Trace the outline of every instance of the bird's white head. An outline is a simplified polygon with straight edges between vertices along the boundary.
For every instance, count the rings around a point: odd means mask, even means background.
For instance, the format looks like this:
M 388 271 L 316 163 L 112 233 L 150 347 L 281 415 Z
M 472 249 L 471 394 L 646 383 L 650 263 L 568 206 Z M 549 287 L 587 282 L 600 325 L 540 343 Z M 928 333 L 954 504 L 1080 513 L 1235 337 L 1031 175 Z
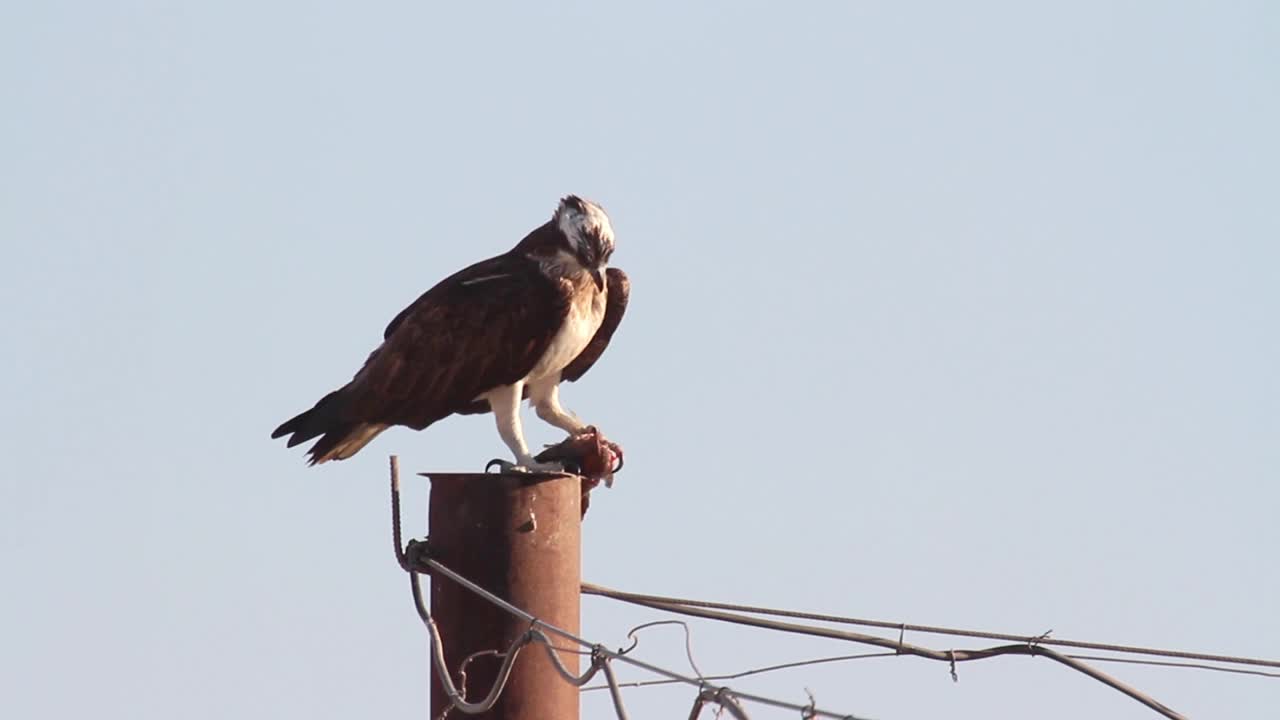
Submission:
M 593 270 L 601 270 L 606 266 L 614 250 L 614 233 L 608 216 L 600 205 L 570 194 L 561 200 L 553 219 L 556 226 L 567 240 L 570 249 L 584 267 Z

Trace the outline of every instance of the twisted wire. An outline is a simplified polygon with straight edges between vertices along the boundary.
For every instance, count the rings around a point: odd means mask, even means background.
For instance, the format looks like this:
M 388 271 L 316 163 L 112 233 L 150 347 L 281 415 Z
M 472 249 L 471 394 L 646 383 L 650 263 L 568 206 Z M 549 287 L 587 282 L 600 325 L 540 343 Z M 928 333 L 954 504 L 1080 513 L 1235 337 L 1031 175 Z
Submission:
M 593 585 L 584 584 L 584 592 L 601 595 L 625 602 L 669 612 L 780 631 L 855 642 L 883 647 L 897 652 L 951 663 L 953 676 L 955 663 L 983 659 L 1007 654 L 1043 656 L 1080 672 L 1126 695 L 1171 720 L 1185 720 L 1184 716 L 1134 688 L 1071 657 L 1039 644 L 1039 638 L 1023 639 L 1022 643 L 972 650 L 956 650 L 940 651 L 877 636 L 829 628 L 795 624 L 668 602 L 654 600 Z

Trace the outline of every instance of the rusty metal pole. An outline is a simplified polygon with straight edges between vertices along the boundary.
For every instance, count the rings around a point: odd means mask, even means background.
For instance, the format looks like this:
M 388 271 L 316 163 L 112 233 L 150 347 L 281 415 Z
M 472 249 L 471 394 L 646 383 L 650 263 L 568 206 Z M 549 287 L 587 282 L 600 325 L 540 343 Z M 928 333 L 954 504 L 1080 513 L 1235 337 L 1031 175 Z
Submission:
M 580 477 L 562 474 L 545 475 L 424 473 L 431 481 L 428 517 L 431 555 L 450 568 L 543 621 L 577 634 L 580 628 Z M 461 685 L 460 665 L 465 662 L 466 699 L 474 701 L 484 697 L 492 686 L 501 659 L 486 651 L 503 651 L 530 626 L 446 579 L 432 579 L 430 587 L 431 612 L 439 627 L 447 668 L 456 685 Z M 579 690 L 562 679 L 541 647 L 533 644 L 520 652 L 507 685 L 496 705 L 487 713 L 467 717 L 489 720 L 578 720 Z M 450 702 L 440 685 L 436 668 L 431 669 L 431 717 L 439 718 Z M 558 652 L 565 667 L 577 673 L 580 656 L 570 652 Z M 455 710 L 453 720 L 465 717 Z

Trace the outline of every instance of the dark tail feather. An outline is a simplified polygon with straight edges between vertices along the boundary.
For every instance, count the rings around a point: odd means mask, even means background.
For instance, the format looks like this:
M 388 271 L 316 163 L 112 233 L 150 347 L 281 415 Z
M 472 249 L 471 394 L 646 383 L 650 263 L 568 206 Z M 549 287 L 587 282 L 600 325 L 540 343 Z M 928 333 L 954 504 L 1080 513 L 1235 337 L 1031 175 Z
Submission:
M 308 451 L 310 466 L 335 459 L 345 459 L 353 455 L 387 427 L 383 424 L 352 421 L 345 418 L 346 402 L 341 390 L 330 393 L 317 402 L 315 406 L 280 425 L 271 435 L 273 439 L 291 435 L 286 446 L 292 447 L 317 437 L 321 438 Z
M 292 434 L 287 447 L 292 447 L 329 431 L 332 426 L 340 422 L 339 408 L 346 403 L 341 402 L 340 396 L 341 390 L 330 393 L 317 402 L 311 409 L 303 412 L 287 421 L 274 430 L 271 437 L 275 439 Z

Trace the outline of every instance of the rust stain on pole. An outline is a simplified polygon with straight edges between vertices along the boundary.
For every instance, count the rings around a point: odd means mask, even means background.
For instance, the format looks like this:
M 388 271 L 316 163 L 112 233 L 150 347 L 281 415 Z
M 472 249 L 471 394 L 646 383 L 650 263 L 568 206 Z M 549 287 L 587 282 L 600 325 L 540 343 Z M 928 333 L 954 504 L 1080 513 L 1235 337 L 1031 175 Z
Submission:
M 580 477 L 564 474 L 547 475 L 424 473 L 431 481 L 428 521 L 432 555 L 445 565 L 538 618 L 576 634 L 580 628 Z M 528 625 L 446 579 L 432 579 L 430 589 L 431 611 L 439 626 L 448 669 L 456 684 L 461 683 L 459 667 L 468 657 L 484 652 L 466 664 L 466 698 L 473 701 L 483 698 L 493 684 L 501 659 L 484 651 L 505 650 L 513 640 L 529 629 Z M 579 691 L 558 674 L 544 650 L 535 644 L 521 650 L 504 693 L 490 712 L 470 717 L 498 720 L 576 720 L 579 716 Z M 433 668 L 431 675 L 431 715 L 436 719 L 450 705 Z M 561 661 L 572 671 L 577 672 L 580 658 L 576 653 L 559 652 Z M 454 710 L 457 720 L 465 716 Z

